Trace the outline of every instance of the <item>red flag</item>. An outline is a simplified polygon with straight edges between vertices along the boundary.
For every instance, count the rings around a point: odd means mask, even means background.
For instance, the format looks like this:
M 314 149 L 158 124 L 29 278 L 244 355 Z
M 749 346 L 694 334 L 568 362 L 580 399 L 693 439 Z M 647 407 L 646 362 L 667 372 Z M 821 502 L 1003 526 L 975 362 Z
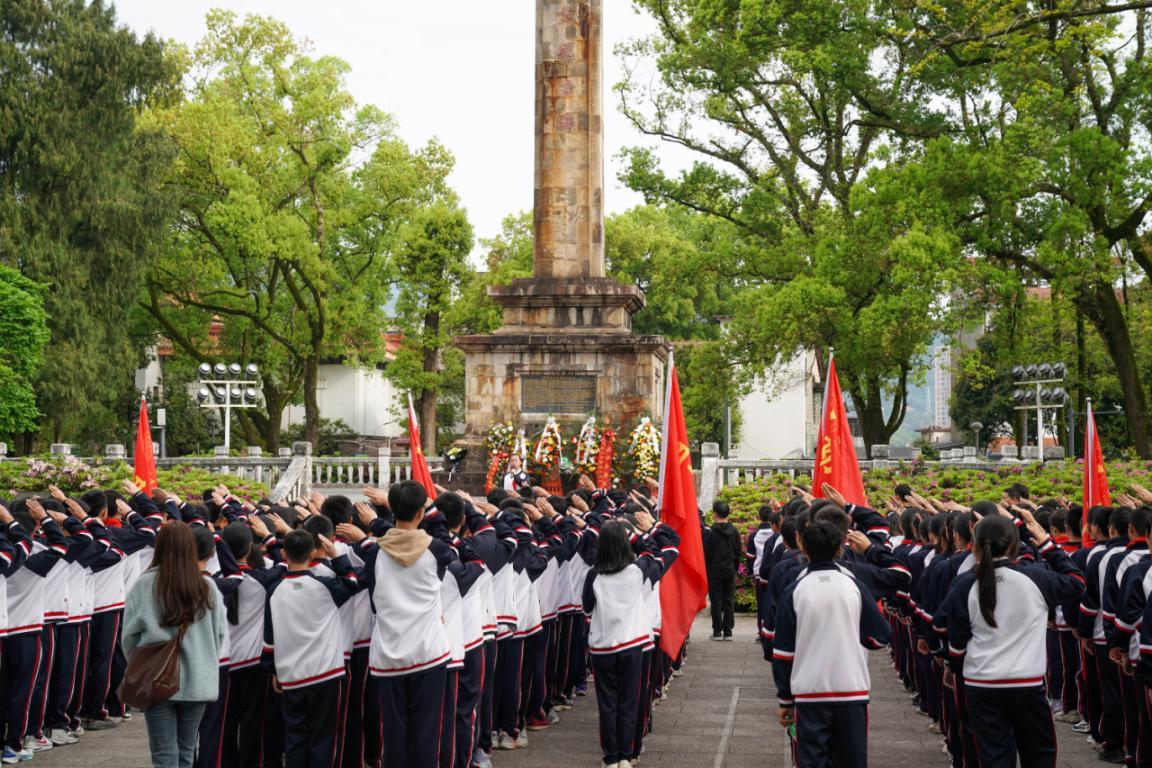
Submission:
M 675 657 L 682 648 L 695 616 L 704 608 L 707 591 L 707 580 L 698 507 L 680 391 L 674 361 L 669 359 L 669 380 L 660 471 L 660 519 L 680 535 L 679 557 L 662 579 L 660 589 L 662 624 L 660 647 L 667 655 Z
M 412 478 L 423 485 L 429 497 L 434 499 L 437 494 L 423 450 L 419 428 L 411 395 L 409 393 L 409 434 L 411 449 Z
M 837 490 L 847 502 L 859 505 L 868 505 L 853 438 L 844 406 L 842 394 L 835 368 L 834 356 L 830 355 L 821 419 L 817 440 L 812 493 L 819 498 L 823 497 L 822 484 L 827 483 Z
M 1083 478 L 1083 513 L 1085 546 L 1092 546 L 1091 537 L 1087 535 L 1088 511 L 1094 506 L 1110 506 L 1111 502 L 1105 465 L 1098 437 L 1090 398 L 1087 404 L 1087 416 L 1084 443 Z
M 149 494 L 158 486 L 153 444 L 150 429 L 149 418 L 145 398 L 141 397 L 134 451 L 134 484 L 143 492 Z

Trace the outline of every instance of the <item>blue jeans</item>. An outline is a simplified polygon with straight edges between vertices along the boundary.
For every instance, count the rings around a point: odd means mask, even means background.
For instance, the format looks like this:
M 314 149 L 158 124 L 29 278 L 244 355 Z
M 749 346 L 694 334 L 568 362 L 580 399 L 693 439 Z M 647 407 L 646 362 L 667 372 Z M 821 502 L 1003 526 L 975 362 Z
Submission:
M 199 725 L 206 706 L 206 702 L 173 702 L 169 701 L 149 707 L 145 713 L 151 755 L 154 768 L 189 768 L 193 767 Z

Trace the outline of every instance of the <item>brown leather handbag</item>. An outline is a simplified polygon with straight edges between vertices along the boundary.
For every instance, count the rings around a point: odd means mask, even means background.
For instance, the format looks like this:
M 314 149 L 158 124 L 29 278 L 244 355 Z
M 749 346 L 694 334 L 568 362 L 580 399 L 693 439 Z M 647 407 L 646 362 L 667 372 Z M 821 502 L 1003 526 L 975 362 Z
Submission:
M 118 690 L 121 701 L 130 706 L 141 710 L 166 701 L 180 690 L 180 675 L 179 652 L 188 624 L 183 624 L 174 638 L 166 642 L 139 646 L 133 652 L 128 662 L 123 680 Z

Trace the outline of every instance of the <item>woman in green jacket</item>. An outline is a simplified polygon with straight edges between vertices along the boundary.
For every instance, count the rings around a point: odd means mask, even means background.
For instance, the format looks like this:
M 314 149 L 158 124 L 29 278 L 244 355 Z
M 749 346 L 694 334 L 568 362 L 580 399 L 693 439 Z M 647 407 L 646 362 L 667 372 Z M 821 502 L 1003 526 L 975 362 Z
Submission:
M 150 707 L 144 712 L 154 768 L 191 768 L 194 759 L 198 727 L 206 705 L 218 697 L 218 661 L 227 630 L 225 607 L 216 587 L 200 570 L 193 530 L 183 522 L 170 522 L 158 532 L 152 565 L 139 579 L 127 596 L 122 635 L 123 650 L 129 658 L 136 647 L 166 642 L 175 636 L 180 626 L 187 625 L 180 651 L 180 690 L 168 701 Z

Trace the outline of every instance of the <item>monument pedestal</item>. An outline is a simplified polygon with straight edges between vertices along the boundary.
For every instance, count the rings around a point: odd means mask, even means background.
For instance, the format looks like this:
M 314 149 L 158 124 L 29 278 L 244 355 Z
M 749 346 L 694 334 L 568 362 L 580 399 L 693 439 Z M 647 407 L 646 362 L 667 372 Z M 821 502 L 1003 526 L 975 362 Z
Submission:
M 504 325 L 492 334 L 458 337 L 455 342 L 466 354 L 466 409 L 469 433 L 484 435 L 493 424 L 505 421 L 533 430 L 552 416 L 562 421 L 581 421 L 592 413 L 616 429 L 630 428 L 644 414 L 661 419 L 668 346 L 662 337 L 635 335 L 631 328 L 632 315 L 645 305 L 640 289 L 608 278 L 559 279 L 535 278 L 517 280 L 511 285 L 490 288 L 490 296 L 503 307 Z

